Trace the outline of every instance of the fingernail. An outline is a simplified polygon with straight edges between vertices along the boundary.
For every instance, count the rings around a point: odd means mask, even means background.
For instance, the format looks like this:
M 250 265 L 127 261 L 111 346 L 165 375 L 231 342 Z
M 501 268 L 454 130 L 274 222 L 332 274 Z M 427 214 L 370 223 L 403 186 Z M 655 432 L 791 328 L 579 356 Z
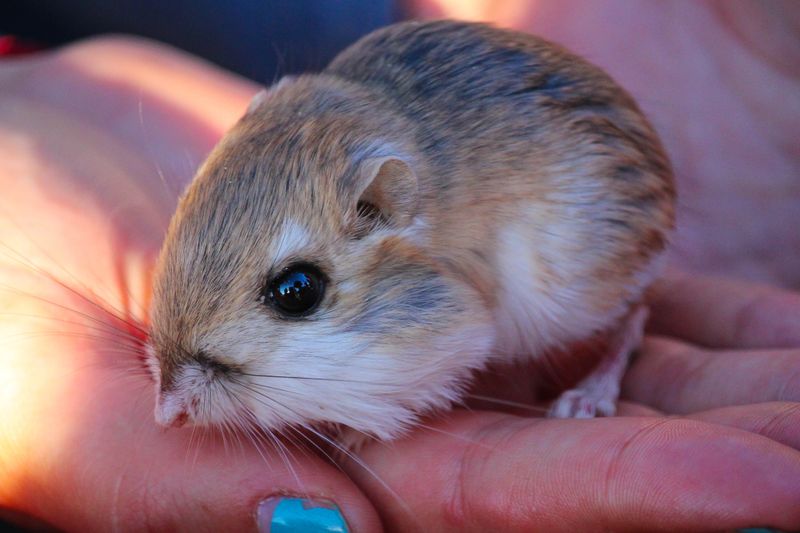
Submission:
M 736 533 L 781 533 L 781 531 L 776 529 L 770 528 L 746 528 L 744 529 L 739 529 Z
M 299 498 L 281 497 L 271 497 L 260 502 L 257 511 L 257 522 L 259 533 L 348 533 L 348 527 L 337 505 L 332 502 L 324 500 L 311 500 Z

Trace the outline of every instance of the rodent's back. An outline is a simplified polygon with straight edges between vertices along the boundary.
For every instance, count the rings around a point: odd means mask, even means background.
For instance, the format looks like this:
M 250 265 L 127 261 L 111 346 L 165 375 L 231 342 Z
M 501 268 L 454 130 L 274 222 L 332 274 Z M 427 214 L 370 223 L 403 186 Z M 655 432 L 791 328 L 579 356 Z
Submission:
M 470 144 L 476 146 L 495 144 L 498 139 L 517 140 L 544 136 L 552 131 L 552 118 L 560 113 L 583 111 L 592 115 L 612 116 L 625 122 L 626 117 L 618 117 L 621 111 L 640 113 L 634 101 L 601 70 L 554 44 L 529 34 L 499 29 L 483 24 L 448 21 L 399 23 L 372 33 L 336 57 L 324 72 L 376 89 L 394 102 L 399 110 L 414 120 L 420 127 L 417 140 L 422 148 L 434 157 L 447 157 L 448 149 L 457 150 L 462 145 Z M 653 165 L 667 166 L 661 154 L 652 153 Z M 640 117 L 624 125 L 640 129 Z M 643 131 L 644 135 L 652 136 L 652 131 Z
M 452 267 L 468 264 L 476 271 L 465 274 L 484 281 L 487 294 L 504 295 L 498 275 L 534 276 L 538 279 L 519 290 L 547 295 L 563 288 L 568 294 L 544 305 L 560 308 L 578 305 L 594 309 L 595 314 L 620 315 L 628 304 L 638 299 L 651 278 L 652 263 L 663 250 L 674 221 L 672 172 L 659 140 L 631 97 L 600 69 L 564 49 L 535 36 L 474 23 L 436 21 L 399 24 L 372 33 L 338 56 L 324 72 L 368 87 L 380 94 L 415 125 L 414 140 L 431 167 L 431 176 L 420 176 L 422 199 L 434 225 L 430 233 L 438 248 L 463 257 L 450 257 Z M 581 318 L 564 313 L 564 321 L 580 322 Z M 503 265 L 509 254 L 514 255 L 512 263 Z
M 508 177 L 513 187 L 520 184 L 515 173 L 528 174 L 527 183 L 563 187 L 573 169 L 592 158 L 594 180 L 626 183 L 621 194 L 650 210 L 653 193 L 667 206 L 674 196 L 671 171 L 660 142 L 632 98 L 603 71 L 557 45 L 528 34 L 494 28 L 485 24 L 445 21 L 400 23 L 372 33 L 340 54 L 324 72 L 363 85 L 386 97 L 397 111 L 415 123 L 414 140 L 436 172 L 437 190 L 466 185 L 469 190 L 481 190 L 481 200 L 493 196 L 485 183 Z M 608 170 L 597 167 L 608 161 Z M 448 201 L 448 197 L 436 197 L 436 201 Z

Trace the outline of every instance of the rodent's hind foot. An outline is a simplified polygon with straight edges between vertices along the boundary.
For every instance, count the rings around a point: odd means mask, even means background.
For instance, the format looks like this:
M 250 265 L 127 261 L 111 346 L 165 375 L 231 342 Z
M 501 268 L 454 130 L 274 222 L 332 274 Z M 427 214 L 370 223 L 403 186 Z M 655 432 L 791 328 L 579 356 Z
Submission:
M 612 397 L 606 397 L 598 396 L 597 392 L 589 389 L 578 388 L 566 391 L 560 395 L 558 399 L 553 403 L 548 413 L 548 417 L 553 418 L 569 418 L 584 419 L 593 418 L 597 416 L 613 416 L 616 412 L 616 394 Z
M 552 405 L 548 413 L 549 418 L 593 418 L 597 416 L 613 416 L 616 412 L 616 404 L 620 390 L 620 383 L 627 367 L 629 356 L 641 343 L 649 309 L 643 305 L 637 305 L 626 317 L 614 336 L 607 355 L 590 375 L 585 378 L 574 388 L 566 391 L 559 396 Z

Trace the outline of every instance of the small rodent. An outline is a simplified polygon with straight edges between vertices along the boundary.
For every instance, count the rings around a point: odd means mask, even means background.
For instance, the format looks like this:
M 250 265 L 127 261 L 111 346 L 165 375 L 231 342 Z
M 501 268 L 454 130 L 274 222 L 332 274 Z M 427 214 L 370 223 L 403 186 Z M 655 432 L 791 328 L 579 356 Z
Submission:
M 612 415 L 629 352 L 640 342 L 645 317 L 644 292 L 653 281 L 675 219 L 672 171 L 659 140 L 631 97 L 601 70 L 560 47 L 534 36 L 471 22 L 404 22 L 375 31 L 344 51 L 321 73 L 287 78 L 256 96 L 244 116 L 214 149 L 179 202 L 157 264 L 148 343 L 149 363 L 157 382 L 156 420 L 165 426 L 255 423 L 268 430 L 314 425 L 342 426 L 382 439 L 397 437 L 423 414 L 458 402 L 474 372 L 491 362 L 535 357 L 603 332 L 610 332 L 609 353 L 592 374 L 553 403 L 551 416 Z

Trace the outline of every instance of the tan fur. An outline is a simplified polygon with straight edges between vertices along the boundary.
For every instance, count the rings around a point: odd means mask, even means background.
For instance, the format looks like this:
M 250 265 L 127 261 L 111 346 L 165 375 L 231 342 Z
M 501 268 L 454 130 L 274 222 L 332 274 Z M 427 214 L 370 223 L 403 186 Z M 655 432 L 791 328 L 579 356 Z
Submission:
M 296 417 L 274 405 L 275 417 L 245 400 L 263 426 L 278 427 L 284 423 L 327 422 L 343 424 L 384 437 L 392 436 L 425 410 L 448 406 L 475 370 L 494 357 L 533 356 L 613 327 L 642 297 L 673 225 L 674 192 L 670 168 L 657 137 L 630 97 L 602 71 L 557 46 L 530 35 L 473 24 L 444 21 L 400 24 L 375 32 L 339 55 L 322 74 L 298 76 L 263 94 L 208 158 L 182 200 L 168 233 L 156 276 L 151 339 L 162 395 L 184 394 L 187 409 L 200 392 L 176 390 L 184 366 L 198 364 L 198 352 L 247 373 L 271 373 L 284 353 L 300 354 L 308 367 L 301 373 L 370 382 L 336 390 L 337 399 L 299 379 L 291 395 L 277 399 L 291 404 Z M 297 225 L 308 240 L 294 259 L 314 262 L 330 277 L 327 296 L 316 316 L 298 323 L 278 318 L 257 296 L 271 274 L 288 264 L 273 264 L 280 234 Z M 366 198 L 391 214 L 364 232 L 355 205 L 375 175 L 366 162 L 386 159 L 385 184 Z M 303 339 L 323 339 L 322 332 L 339 340 L 328 356 L 312 341 L 304 352 Z M 200 407 L 189 413 L 196 423 L 218 422 L 220 416 Z

